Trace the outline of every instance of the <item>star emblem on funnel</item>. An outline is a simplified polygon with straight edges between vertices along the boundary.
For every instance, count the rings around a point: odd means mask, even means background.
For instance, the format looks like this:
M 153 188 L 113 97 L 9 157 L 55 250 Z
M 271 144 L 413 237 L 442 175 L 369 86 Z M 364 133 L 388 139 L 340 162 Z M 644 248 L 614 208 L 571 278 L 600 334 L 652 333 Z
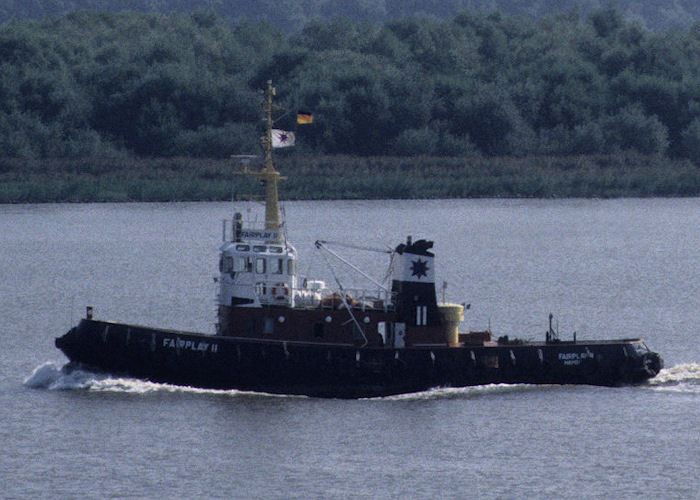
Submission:
M 412 276 L 419 278 L 427 276 L 427 272 L 430 268 L 429 269 L 427 265 L 427 261 L 424 261 L 419 258 L 418 260 L 412 262 L 411 266 Z

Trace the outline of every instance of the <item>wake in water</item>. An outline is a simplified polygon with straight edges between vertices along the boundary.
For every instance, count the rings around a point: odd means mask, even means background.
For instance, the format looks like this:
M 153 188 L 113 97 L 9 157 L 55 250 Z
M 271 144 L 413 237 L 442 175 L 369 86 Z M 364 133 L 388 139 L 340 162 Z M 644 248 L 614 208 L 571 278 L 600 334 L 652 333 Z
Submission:
M 113 392 L 137 394 L 162 393 L 180 393 L 237 396 L 291 397 L 304 397 L 279 395 L 232 390 L 205 389 L 157 383 L 131 378 L 114 377 L 108 374 L 98 373 L 66 365 L 59 369 L 54 363 L 48 362 L 34 369 L 33 373 L 24 381 L 24 385 L 29 388 L 53 390 L 86 390 L 100 392 Z M 381 398 L 370 398 L 374 400 L 430 400 L 477 397 L 486 395 L 548 390 L 560 386 L 521 384 L 494 384 L 490 385 L 456 388 L 438 388 L 418 393 L 405 394 Z M 674 366 L 663 370 L 653 379 L 643 386 L 656 391 L 695 394 L 700 394 L 700 363 L 688 363 Z
M 560 388 L 560 385 L 506 384 L 492 384 L 480 386 L 472 386 L 457 388 L 437 388 L 418 393 L 403 394 L 384 398 L 371 398 L 377 400 L 430 400 L 468 398 L 497 394 L 550 390 Z M 700 394 L 700 364 L 696 363 L 678 365 L 662 370 L 657 376 L 641 386 L 655 391 L 694 394 Z
M 524 384 L 491 384 L 487 385 L 460 387 L 446 387 L 436 388 L 421 392 L 402 394 L 380 398 L 368 398 L 371 400 L 406 401 L 439 400 L 442 399 L 465 399 L 496 394 L 519 393 L 542 390 L 547 390 L 558 386 L 546 385 Z
M 653 389 L 658 391 L 694 394 L 700 394 L 700 363 L 689 363 L 674 366 L 667 369 L 662 369 L 657 376 L 649 381 L 648 386 Z
M 34 369 L 33 373 L 23 382 L 26 387 L 37 389 L 58 390 L 86 390 L 98 392 L 114 392 L 130 394 L 171 393 L 206 394 L 211 395 L 289 397 L 287 396 L 232 390 L 205 389 L 167 384 L 156 383 L 138 379 L 118 377 L 102 373 L 97 373 L 74 367 L 68 364 L 59 369 L 53 362 L 48 362 Z

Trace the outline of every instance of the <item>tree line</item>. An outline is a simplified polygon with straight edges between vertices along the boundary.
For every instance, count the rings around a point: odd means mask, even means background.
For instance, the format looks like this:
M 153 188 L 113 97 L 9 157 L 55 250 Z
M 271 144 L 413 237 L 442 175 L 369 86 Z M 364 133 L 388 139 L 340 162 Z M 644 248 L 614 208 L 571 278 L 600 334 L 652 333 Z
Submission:
M 259 152 L 261 125 L 260 91 L 271 78 L 278 88 L 278 103 L 290 113 L 278 120 L 278 127 L 293 129 L 296 109 L 312 111 L 315 122 L 297 128 L 296 154 L 482 157 L 634 153 L 700 161 L 700 25 L 660 33 L 648 31 L 613 9 L 603 9 L 584 16 L 574 12 L 538 19 L 466 11 L 446 19 L 419 17 L 371 24 L 340 17 L 308 23 L 303 29 L 287 35 L 270 23 L 231 23 L 212 11 L 185 14 L 156 14 L 80 11 L 43 21 L 17 20 L 0 26 L 0 156 L 25 158 L 126 157 L 192 157 L 225 158 L 232 154 Z
M 663 30 L 688 27 L 700 18 L 700 4 L 695 0 L 675 0 L 671 2 L 660 2 L 656 0 L 614 0 L 610 1 L 590 0 L 370 0 L 150 0 L 0 0 L 0 23 L 12 19 L 40 19 L 66 15 L 76 10 L 87 9 L 113 12 L 130 11 L 150 13 L 191 13 L 209 9 L 225 19 L 237 22 L 244 20 L 255 22 L 266 20 L 287 33 L 298 31 L 310 22 L 336 17 L 345 17 L 356 22 L 384 23 L 408 17 L 425 16 L 448 19 L 465 10 L 487 14 L 498 13 L 506 15 L 536 18 L 543 18 L 553 14 L 575 10 L 586 15 L 607 4 L 613 5 L 628 19 L 633 20 L 650 29 Z

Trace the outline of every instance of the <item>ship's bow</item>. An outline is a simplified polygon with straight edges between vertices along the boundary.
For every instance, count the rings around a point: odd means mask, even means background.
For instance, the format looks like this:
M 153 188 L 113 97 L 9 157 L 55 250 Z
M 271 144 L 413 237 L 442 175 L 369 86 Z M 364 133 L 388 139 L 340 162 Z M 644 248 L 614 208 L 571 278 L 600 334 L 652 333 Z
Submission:
M 69 359 L 73 360 L 73 353 L 75 345 L 75 341 L 77 336 L 77 327 L 72 327 L 67 333 L 62 336 L 55 339 L 55 346 L 65 354 Z

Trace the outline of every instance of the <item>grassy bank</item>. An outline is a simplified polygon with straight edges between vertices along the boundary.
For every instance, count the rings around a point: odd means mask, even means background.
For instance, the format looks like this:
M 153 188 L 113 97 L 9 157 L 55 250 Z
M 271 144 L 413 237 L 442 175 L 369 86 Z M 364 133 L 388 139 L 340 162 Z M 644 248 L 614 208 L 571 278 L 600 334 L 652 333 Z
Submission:
M 416 158 L 323 156 L 310 158 L 290 156 L 277 158 L 276 166 L 288 179 L 280 185 L 280 196 L 285 199 L 352 199 L 506 197 L 613 197 L 700 196 L 700 168 L 685 160 L 672 160 L 655 156 L 624 155 L 562 157 L 498 158 L 458 158 L 420 157 Z M 239 167 L 231 161 L 183 158 L 166 159 L 40 160 L 0 159 L 0 203 L 86 202 L 226 200 L 261 191 L 254 181 L 232 173 Z

